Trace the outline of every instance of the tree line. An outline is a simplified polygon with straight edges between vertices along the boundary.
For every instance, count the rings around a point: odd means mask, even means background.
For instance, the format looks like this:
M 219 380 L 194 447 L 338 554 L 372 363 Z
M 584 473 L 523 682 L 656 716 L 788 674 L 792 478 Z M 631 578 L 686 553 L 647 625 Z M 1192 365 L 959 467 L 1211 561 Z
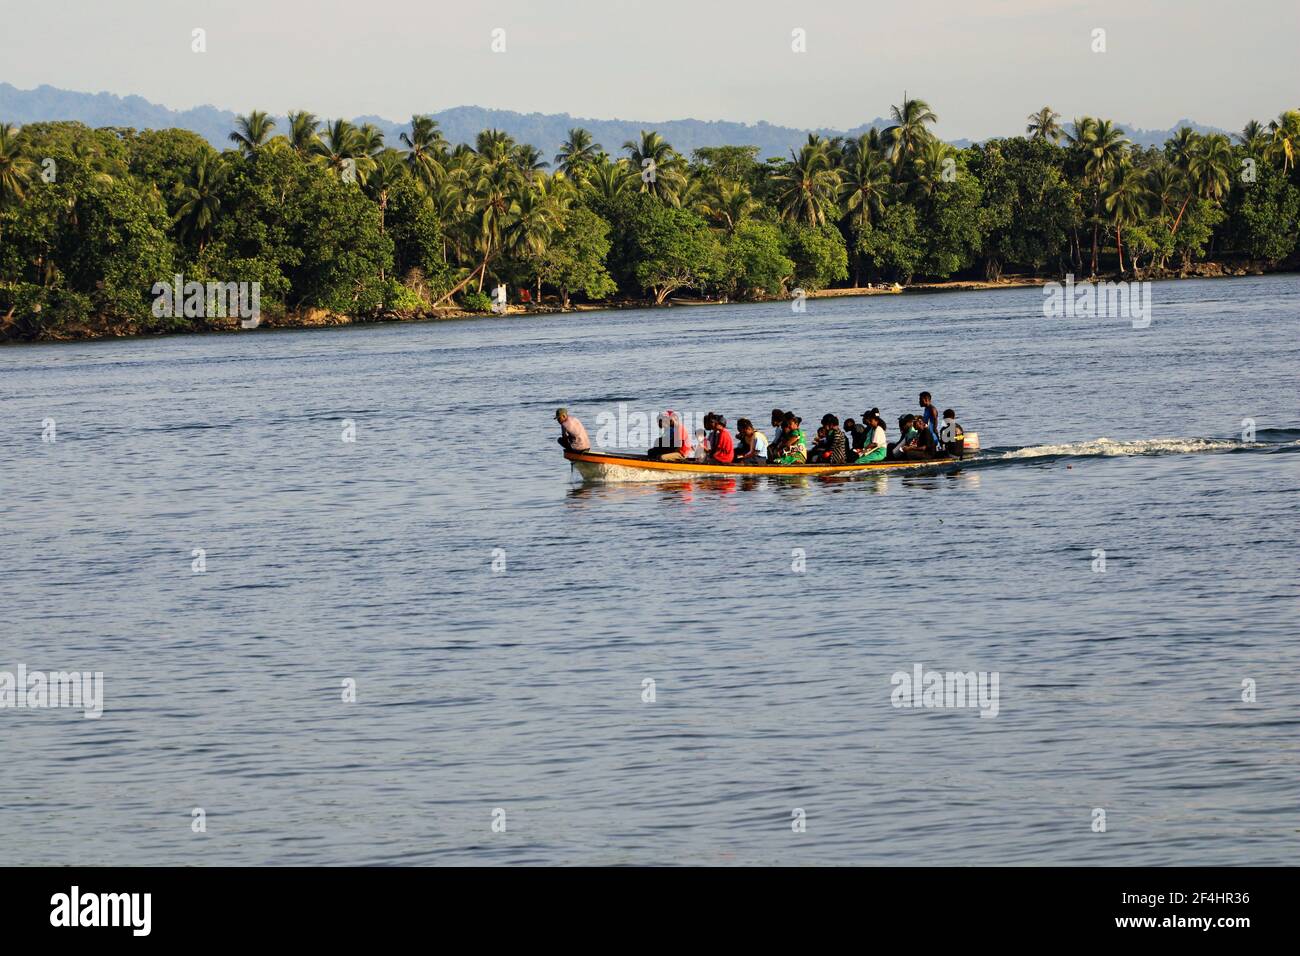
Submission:
M 1280 262 L 1296 254 L 1300 219 L 1300 109 L 1265 124 L 1252 120 L 1234 137 L 1182 128 L 1160 148 L 1138 148 L 1109 120 L 1081 116 L 1066 127 L 1049 107 L 1030 115 L 1024 134 L 957 149 L 933 135 L 937 116 L 923 100 L 907 99 L 891 109 L 892 125 L 849 139 L 812 136 L 787 158 L 758 158 L 756 146 L 709 146 L 684 157 L 653 130 L 611 152 L 578 127 L 553 158 L 496 130 L 483 130 L 472 144 L 450 145 L 430 117 L 416 116 L 394 145 L 374 127 L 291 112 L 283 130 L 262 111 L 240 116 L 224 152 L 188 130 L 93 129 L 69 121 L 0 126 L 0 327 L 6 337 L 37 337 L 96 322 L 105 330 L 170 331 L 204 328 L 207 318 L 152 315 L 150 289 L 180 273 L 186 280 L 260 283 L 262 305 L 274 314 L 320 309 L 358 318 L 427 315 L 450 306 L 485 312 L 496 283 L 562 304 L 626 298 L 662 303 L 677 292 L 744 300 L 841 285 L 1004 275 L 1160 275 L 1215 257 Z

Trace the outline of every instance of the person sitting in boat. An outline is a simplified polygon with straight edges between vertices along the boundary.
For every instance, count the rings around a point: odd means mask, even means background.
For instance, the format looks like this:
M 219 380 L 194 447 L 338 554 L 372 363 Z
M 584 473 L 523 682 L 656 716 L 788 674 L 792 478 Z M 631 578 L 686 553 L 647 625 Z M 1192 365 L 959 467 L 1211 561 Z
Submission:
M 920 416 L 908 415 L 904 436 L 895 446 L 890 456 L 908 461 L 928 461 L 948 457 L 939 448 L 937 441 Z
M 869 413 L 863 416 L 869 427 L 868 438 L 862 447 L 857 450 L 856 464 L 866 464 L 881 461 L 887 456 L 887 445 L 886 432 L 883 421 L 878 414 Z
M 672 410 L 666 410 L 658 419 L 660 433 L 655 446 L 647 450 L 647 457 L 667 461 L 681 461 L 689 458 L 692 448 L 689 437 L 677 413 Z
M 801 419 L 792 412 L 786 412 L 782 425 L 782 435 L 779 443 L 769 448 L 770 460 L 774 449 L 777 456 L 771 463 L 785 465 L 806 463 L 807 457 L 807 449 L 805 435 L 801 428 Z
M 695 460 L 702 462 L 707 461 L 711 450 L 709 435 L 714 414 L 710 412 L 705 415 L 703 422 L 704 428 L 696 430 L 695 437 Z
M 783 435 L 783 423 L 785 419 L 786 412 L 778 408 L 773 408 L 771 415 L 771 424 L 773 431 L 770 445 L 774 445 L 780 442 Z
M 736 444 L 734 462 L 738 464 L 755 465 L 766 465 L 769 443 L 767 437 L 762 432 L 755 429 L 751 421 L 746 418 L 740 418 L 737 423 L 738 440 Z
M 961 457 L 964 451 L 964 429 L 956 420 L 954 410 L 950 408 L 943 411 L 943 425 L 939 432 L 943 448 L 949 456 Z
M 734 445 L 732 437 L 727 428 L 727 423 L 724 416 L 712 414 L 708 462 L 718 464 L 732 464 L 734 457 Z
M 889 445 L 889 457 L 903 458 L 908 451 L 913 450 L 917 447 L 918 430 L 913 426 L 916 416 L 905 414 L 899 418 L 899 428 L 900 436 L 897 442 Z
M 847 441 L 844 432 L 840 429 L 838 417 L 828 413 L 823 416 L 818 445 L 814 453 L 809 455 L 809 461 L 821 464 L 845 464 L 848 458 Z
M 859 422 L 854 422 L 852 418 L 846 420 L 844 429 L 848 445 L 850 458 L 861 453 L 861 449 L 869 443 L 870 437 L 870 429 L 869 420 L 874 411 L 872 412 L 863 412 Z
M 569 414 L 567 408 L 558 408 L 555 413 L 555 419 L 561 427 L 561 434 L 557 441 L 565 449 L 577 452 L 591 450 L 587 432 L 580 420 Z
M 809 462 L 818 462 L 821 454 L 823 453 L 826 436 L 826 430 L 824 426 L 820 426 L 814 436 L 814 442 L 808 449 L 808 453 L 807 457 Z

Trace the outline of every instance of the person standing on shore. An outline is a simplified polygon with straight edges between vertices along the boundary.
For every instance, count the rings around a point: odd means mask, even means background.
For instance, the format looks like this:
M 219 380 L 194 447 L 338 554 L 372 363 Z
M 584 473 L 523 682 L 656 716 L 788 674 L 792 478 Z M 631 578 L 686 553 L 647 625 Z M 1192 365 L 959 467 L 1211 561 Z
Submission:
M 575 417 L 570 415 L 567 409 L 562 407 L 556 410 L 555 417 L 561 428 L 561 434 L 557 441 L 565 449 L 577 452 L 590 450 L 590 444 L 587 432 L 582 423 Z

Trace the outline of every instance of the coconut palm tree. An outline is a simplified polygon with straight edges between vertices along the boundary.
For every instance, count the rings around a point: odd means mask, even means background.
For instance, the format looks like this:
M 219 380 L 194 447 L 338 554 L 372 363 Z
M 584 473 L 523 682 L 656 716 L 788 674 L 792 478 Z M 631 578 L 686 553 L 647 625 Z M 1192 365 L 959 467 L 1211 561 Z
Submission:
M 17 127 L 8 123 L 0 123 L 0 211 L 25 201 L 34 166 L 26 154 L 25 145 L 19 136 Z M 0 239 L 2 239 L 3 219 L 0 219 Z
M 891 117 L 894 123 L 884 131 L 885 140 L 890 143 L 893 161 L 896 169 L 902 169 L 911 159 L 922 143 L 933 135 L 925 126 L 937 122 L 937 117 L 926 102 L 918 99 L 909 99 L 905 95 L 901 106 L 891 106 Z
M 1179 146 L 1178 160 L 1189 187 L 1170 231 L 1172 235 L 1176 235 L 1191 198 L 1221 199 L 1231 187 L 1231 173 L 1234 163 L 1230 141 L 1221 133 L 1205 136 L 1198 136 Z
M 874 128 L 848 144 L 842 168 L 841 198 L 848 213 L 855 218 L 859 231 L 884 211 L 885 204 L 894 196 L 890 165 L 879 143 L 879 137 Z
M 744 184 L 719 176 L 711 179 L 704 187 L 700 211 L 715 227 L 727 235 L 732 235 L 738 226 L 761 208 L 761 204 L 754 199 L 751 190 Z
M 407 148 L 405 161 L 410 172 L 426 188 L 435 184 L 444 173 L 447 156 L 446 142 L 436 121 L 426 115 L 413 115 L 411 119 L 411 130 L 400 134 L 400 140 Z
M 662 201 L 676 205 L 678 201 L 678 192 L 682 188 L 685 177 L 683 173 L 684 161 L 671 146 L 658 132 L 641 130 L 640 141 L 628 140 L 622 146 L 628 152 L 632 170 L 640 174 L 640 190 L 649 193 Z
M 12 124 L 0 122 L 0 209 L 22 202 L 25 198 L 34 167 L 32 161 L 27 157 L 25 147 L 19 136 L 18 128 Z
M 611 201 L 640 187 L 636 174 L 632 172 L 628 160 L 620 160 L 612 163 L 606 158 L 604 162 L 596 161 L 586 169 L 585 187 L 600 199 Z
M 1098 266 L 1102 205 L 1102 192 L 1105 181 L 1124 159 L 1130 145 L 1122 130 L 1118 128 L 1109 120 L 1086 117 L 1074 120 L 1074 132 L 1066 136 L 1076 157 L 1076 164 L 1093 196 L 1093 232 L 1091 256 L 1091 274 L 1095 276 Z
M 1147 207 L 1149 196 L 1146 178 L 1140 169 L 1127 162 L 1123 162 L 1112 170 L 1104 188 L 1104 207 L 1114 225 L 1120 273 L 1125 272 L 1122 241 L 1122 227 L 1141 219 Z
M 492 164 L 502 164 L 510 162 L 514 159 L 516 144 L 512 137 L 500 130 L 494 129 L 488 129 L 477 134 L 474 150 L 485 162 Z
M 1239 143 L 1251 153 L 1263 153 L 1268 145 L 1270 134 L 1266 127 L 1257 120 L 1251 119 L 1244 126 L 1241 132 L 1236 137 Z
M 288 138 L 290 147 L 300 156 L 306 157 L 311 154 L 311 144 L 316 140 L 320 122 L 316 115 L 307 111 L 295 111 L 287 114 L 290 130 Z
M 925 195 L 930 195 L 944 179 L 944 173 L 947 166 L 947 161 L 955 158 L 955 150 L 950 146 L 937 139 L 929 139 L 921 146 L 912 162 L 916 173 L 916 182 Z
M 374 157 L 374 165 L 366 175 L 363 190 L 377 205 L 380 216 L 380 233 L 385 231 L 385 217 L 389 194 L 392 188 L 409 174 L 400 153 L 393 149 L 385 149 Z
M 1268 128 L 1272 141 L 1271 148 L 1274 156 L 1282 158 L 1284 175 L 1296 162 L 1297 153 L 1300 153 L 1300 110 L 1289 110 L 1282 113 L 1277 120 L 1270 121 Z
M 600 144 L 595 142 L 590 132 L 583 128 L 571 128 L 568 133 L 568 138 L 561 146 L 560 151 L 553 157 L 556 167 L 570 177 L 579 178 L 584 170 L 592 165 L 602 148 Z
M 831 167 L 824 143 L 803 145 L 797 155 L 792 152 L 792 159 L 775 178 L 778 190 L 778 203 L 783 219 L 814 226 L 823 225 L 836 210 L 836 199 L 840 185 L 840 173 Z
M 178 234 L 184 239 L 197 239 L 200 254 L 209 240 L 221 209 L 221 193 L 228 179 L 228 170 L 220 156 L 205 149 L 199 156 L 185 179 L 176 189 L 176 195 L 180 201 L 175 218 Z
M 366 151 L 367 140 L 357 128 L 348 121 L 340 119 L 326 125 L 323 136 L 317 138 L 311 145 L 314 160 L 335 175 L 349 182 L 363 181 L 373 166 L 373 161 Z
M 518 144 L 513 151 L 513 158 L 515 163 L 525 174 L 531 178 L 550 164 L 542 158 L 541 150 L 530 144 Z
M 1055 143 L 1059 142 L 1065 133 L 1058 122 L 1061 116 L 1046 105 L 1037 112 L 1029 114 L 1026 132 L 1032 140 L 1045 140 Z
M 236 118 L 237 129 L 229 134 L 229 140 L 237 144 L 246 157 L 255 156 L 270 138 L 275 122 L 263 111 L 253 110 L 247 116 L 241 115 Z
M 384 149 L 384 135 L 382 131 L 371 123 L 366 123 L 358 130 L 359 146 L 362 153 L 371 158 L 377 157 Z

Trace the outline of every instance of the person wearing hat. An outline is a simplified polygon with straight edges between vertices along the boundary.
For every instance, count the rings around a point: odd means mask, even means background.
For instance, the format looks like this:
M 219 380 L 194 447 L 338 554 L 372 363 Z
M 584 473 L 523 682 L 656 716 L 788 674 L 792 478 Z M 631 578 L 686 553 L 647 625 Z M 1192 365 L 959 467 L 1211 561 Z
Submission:
M 568 450 L 579 452 L 590 450 L 590 444 L 587 432 L 582 423 L 575 417 L 569 414 L 567 408 L 557 408 L 555 415 L 555 419 L 561 427 L 561 434 L 557 441 L 561 446 Z

